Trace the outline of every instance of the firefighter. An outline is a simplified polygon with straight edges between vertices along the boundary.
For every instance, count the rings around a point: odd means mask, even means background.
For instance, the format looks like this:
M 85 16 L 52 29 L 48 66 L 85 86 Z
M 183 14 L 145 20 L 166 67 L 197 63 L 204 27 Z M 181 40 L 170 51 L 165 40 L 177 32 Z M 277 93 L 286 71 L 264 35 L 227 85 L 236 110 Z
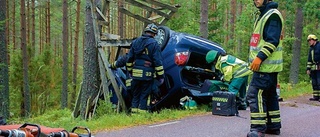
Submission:
M 129 109 L 128 111 L 130 112 L 130 110 L 132 100 L 131 83 L 132 79 L 129 74 L 127 70 L 126 69 L 125 67 L 125 74 L 122 73 L 122 71 L 118 71 L 119 75 L 125 75 L 125 80 L 126 90 L 127 95 L 125 95 L 125 101 L 126 99 L 125 103 L 126 105 Z M 126 66 L 126 63 L 128 56 L 127 52 L 126 54 L 119 57 L 118 58 L 117 60 L 110 64 L 109 63 L 109 68 L 113 69 L 120 68 Z M 117 102 L 112 102 L 115 103 Z
M 127 105 L 127 101 L 126 102 L 126 106 L 130 108 L 131 106 L 132 97 L 131 86 L 132 77 L 130 75 L 126 68 L 125 70 L 126 79 L 125 83 L 128 95 L 126 99 L 127 100 L 128 100 L 128 103 L 131 103 Z M 160 99 L 161 95 L 159 88 L 160 84 L 160 81 L 156 80 L 154 80 L 154 82 L 151 94 L 151 104 L 154 104 Z M 117 60 L 110 64 L 109 63 L 109 68 L 113 69 L 120 68 L 126 66 L 126 62 L 128 58 L 128 53 L 127 53 L 124 55 L 120 56 Z M 155 74 L 154 76 L 156 76 Z
M 312 81 L 313 95 L 313 97 L 308 100 L 313 101 L 320 101 L 319 98 L 320 100 L 320 44 L 316 36 L 317 35 L 310 34 L 309 36 L 308 34 L 307 40 L 310 47 L 309 50 L 308 55 L 307 70 L 307 74 L 311 77 Z
M 147 109 L 147 100 L 154 87 L 154 80 L 157 79 L 161 82 L 159 83 L 162 84 L 164 80 L 164 72 L 162 63 L 162 59 L 160 47 L 157 42 L 154 38 L 158 31 L 158 27 L 154 24 L 148 24 L 144 30 L 144 34 L 132 42 L 130 50 L 128 54 L 128 59 L 126 65 L 127 69 L 131 75 L 132 79 L 131 88 L 133 92 L 132 108 L 132 112 L 145 112 Z
M 281 13 L 277 9 L 279 4 L 270 0 L 254 0 L 254 5 L 260 10 L 260 15 L 256 19 L 254 26 L 254 30 L 250 42 L 249 58 L 250 68 L 253 72 L 252 78 L 248 88 L 247 97 L 250 109 L 250 115 L 251 121 L 250 132 L 246 135 L 249 137 L 264 137 L 265 134 L 270 134 L 279 135 L 281 126 L 280 113 L 278 97 L 276 92 L 277 84 L 277 79 L 278 73 L 283 70 L 282 43 L 281 35 L 284 21 Z
M 207 63 L 211 64 L 215 67 L 214 68 L 222 72 L 223 74 L 223 78 L 222 80 L 227 82 L 229 83 L 228 90 L 228 91 L 233 93 L 237 96 L 236 98 L 237 106 L 239 110 L 246 110 L 247 106 L 246 101 L 246 92 L 248 81 L 248 76 L 253 73 L 252 72 L 248 67 L 248 63 L 245 62 L 231 55 L 222 55 L 218 52 L 214 50 L 212 50 L 207 53 L 206 58 Z

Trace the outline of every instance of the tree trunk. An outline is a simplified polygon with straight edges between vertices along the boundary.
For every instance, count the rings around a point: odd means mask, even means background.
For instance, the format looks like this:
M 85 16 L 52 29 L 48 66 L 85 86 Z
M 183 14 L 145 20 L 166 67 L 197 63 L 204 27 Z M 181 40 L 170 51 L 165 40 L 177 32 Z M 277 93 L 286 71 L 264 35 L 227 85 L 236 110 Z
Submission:
M 31 29 L 30 24 L 30 4 L 29 0 L 26 0 L 26 40 L 27 46 L 30 42 L 30 27 Z
M 63 0 L 63 18 L 62 22 L 63 22 L 62 38 L 63 40 L 62 44 L 63 50 L 63 65 L 62 72 L 63 70 L 62 79 L 62 84 L 61 101 L 61 108 L 63 109 L 67 107 L 68 101 L 68 41 L 69 36 L 68 29 L 68 4 L 67 0 Z
M 92 15 L 91 11 L 95 9 L 91 9 L 91 0 L 86 0 L 86 20 L 85 25 L 86 23 L 85 34 L 84 57 L 83 62 L 83 86 L 82 90 L 81 103 L 80 114 L 83 119 L 86 119 L 86 109 L 87 103 L 90 104 L 90 103 L 93 99 L 93 94 L 98 93 L 99 85 L 99 80 L 98 82 L 99 77 L 98 68 L 98 53 L 96 45 L 94 30 L 94 27 Z
M 304 17 L 303 16 L 303 5 L 301 1 L 302 0 L 298 0 L 296 12 L 295 25 L 295 34 L 294 34 L 296 39 L 293 46 L 292 51 L 292 59 L 291 63 L 290 70 L 289 82 L 293 84 L 297 84 L 299 79 L 299 73 L 300 55 L 301 43 L 303 27 L 303 23 L 302 21 Z
M 76 26 L 75 30 L 74 45 L 74 54 L 73 71 L 73 75 L 72 79 L 73 83 L 72 86 L 73 84 L 73 91 L 71 95 L 71 96 L 74 100 L 76 97 L 77 81 L 78 65 L 78 54 L 79 50 L 78 52 L 79 35 L 80 17 L 81 8 L 80 10 L 81 0 L 79 0 L 77 1 L 76 18 Z
M 200 31 L 201 37 L 206 38 L 207 40 L 208 36 L 208 3 L 209 5 L 208 0 L 201 0 L 201 4 L 200 11 L 201 9 L 200 18 L 201 18 L 200 21 Z
M 50 33 L 51 35 L 50 30 L 51 25 L 50 22 L 51 22 L 50 17 L 50 0 L 48 0 L 46 4 L 46 13 L 45 11 L 46 15 L 46 28 L 45 26 L 46 30 L 46 36 L 45 34 L 46 38 L 46 45 L 49 46 L 50 44 Z M 49 47 L 44 48 L 46 49 Z
M 0 28 L 4 28 L 5 29 L 0 29 L 0 116 L 2 116 L 6 119 L 9 118 L 9 82 L 8 61 L 7 46 L 6 27 L 4 23 L 0 23 Z M 7 5 L 5 0 L 1 0 L 0 3 L 0 22 L 5 22 L 7 13 L 6 8 L 7 10 L 6 5 Z
M 12 5 L 12 19 L 13 19 L 11 23 L 12 25 L 12 38 L 13 48 L 16 49 L 17 47 L 16 42 L 16 38 L 15 40 L 16 36 L 16 30 L 15 26 L 16 22 L 15 16 L 16 12 L 15 10 L 16 6 L 15 7 L 16 3 L 15 0 L 11 1 L 13 2 Z
M 31 25 L 32 23 L 31 32 L 31 47 L 34 52 L 35 50 L 35 0 L 32 0 L 31 3 Z M 30 55 L 32 56 L 36 55 L 34 54 L 35 55 Z
M 6 46 L 8 50 L 8 46 L 10 43 L 10 26 L 9 28 L 10 24 L 10 4 L 9 0 L 6 0 L 6 9 L 5 7 L 6 11 L 6 23 L 5 30 Z M 10 55 L 9 53 L 10 51 L 7 52 L 8 56 L 7 55 L 8 59 L 8 65 L 10 65 Z
M 230 32 L 231 31 L 229 36 L 231 40 L 233 40 L 235 31 L 236 16 L 237 3 L 236 0 L 231 0 L 231 11 L 230 26 L 230 30 L 231 28 Z
M 20 21 L 21 27 L 21 46 L 23 62 L 23 87 L 24 105 L 24 111 L 23 115 L 26 117 L 29 117 L 30 115 L 31 110 L 30 97 L 29 81 L 28 76 L 28 57 L 27 52 L 26 35 L 26 22 L 25 5 L 25 0 L 20 0 L 21 4 L 20 15 L 21 23 Z

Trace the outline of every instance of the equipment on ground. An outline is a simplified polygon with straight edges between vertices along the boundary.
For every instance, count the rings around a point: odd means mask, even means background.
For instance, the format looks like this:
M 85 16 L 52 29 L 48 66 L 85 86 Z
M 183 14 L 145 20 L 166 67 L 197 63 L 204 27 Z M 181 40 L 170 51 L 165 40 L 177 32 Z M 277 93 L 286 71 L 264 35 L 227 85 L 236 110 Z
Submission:
M 215 115 L 229 116 L 233 116 L 238 115 L 238 111 L 236 103 L 236 97 L 234 93 L 230 92 L 221 91 L 217 91 L 213 93 L 212 102 L 212 114 Z
M 61 130 L 59 131 L 52 129 L 51 130 L 51 132 L 46 131 L 46 133 L 42 130 L 41 129 L 39 125 L 26 123 L 16 129 L 8 129 L 4 130 L 0 129 L 0 137 L 91 137 L 91 133 L 89 129 L 85 127 L 81 127 L 79 126 L 75 127 L 69 132 L 65 130 Z M 75 129 L 76 131 L 77 129 L 81 129 L 86 131 L 88 133 L 84 134 L 81 134 L 75 133 Z M 48 129 L 46 130 L 50 130 L 50 129 Z M 8 126 L 10 126 L 9 124 Z

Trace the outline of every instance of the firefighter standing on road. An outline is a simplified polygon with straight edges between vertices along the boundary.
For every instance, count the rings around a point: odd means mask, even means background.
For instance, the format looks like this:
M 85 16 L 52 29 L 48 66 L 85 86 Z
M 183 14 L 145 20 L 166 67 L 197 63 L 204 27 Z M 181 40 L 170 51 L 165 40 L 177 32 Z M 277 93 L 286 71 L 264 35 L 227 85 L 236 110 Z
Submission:
M 237 106 L 239 110 L 244 110 L 247 108 L 246 99 L 246 92 L 248 80 L 248 76 L 253 73 L 252 72 L 248 67 L 248 63 L 245 62 L 233 56 L 229 55 L 220 55 L 220 53 L 214 50 L 212 50 L 207 53 L 206 58 L 207 63 L 213 64 L 215 68 L 223 73 L 223 80 L 229 82 L 229 84 L 228 91 L 234 93 L 236 96 Z
M 256 21 L 254 25 L 254 31 L 251 38 L 250 45 L 249 59 L 250 65 L 250 69 L 254 71 L 251 82 L 248 89 L 247 98 L 250 108 L 251 125 L 250 132 L 246 135 L 249 137 L 264 137 L 265 134 L 272 134 L 279 135 L 281 126 L 280 113 L 278 97 L 276 92 L 277 84 L 277 77 L 278 73 L 282 71 L 283 67 L 282 46 L 282 40 L 281 36 L 283 25 L 283 18 L 281 14 L 277 9 L 279 3 L 273 2 L 270 0 L 254 0 L 254 5 L 260 10 L 260 14 Z
M 310 47 L 309 50 L 308 55 L 307 70 L 307 74 L 311 77 L 312 81 L 313 95 L 313 97 L 308 100 L 313 101 L 320 101 L 319 98 L 320 100 L 320 43 L 317 38 L 316 35 L 310 34 L 307 38 L 308 43 Z
M 162 63 L 162 59 L 160 47 L 154 37 L 157 34 L 158 28 L 155 24 L 148 24 L 144 31 L 145 33 L 140 37 L 136 39 L 132 42 L 130 50 L 128 54 L 128 59 L 126 64 L 127 68 L 133 79 L 131 84 L 131 88 L 133 92 L 132 108 L 132 112 L 145 112 L 147 109 L 147 100 L 154 86 L 154 73 L 156 74 L 156 78 L 160 81 L 160 84 L 162 84 L 164 80 L 164 72 Z

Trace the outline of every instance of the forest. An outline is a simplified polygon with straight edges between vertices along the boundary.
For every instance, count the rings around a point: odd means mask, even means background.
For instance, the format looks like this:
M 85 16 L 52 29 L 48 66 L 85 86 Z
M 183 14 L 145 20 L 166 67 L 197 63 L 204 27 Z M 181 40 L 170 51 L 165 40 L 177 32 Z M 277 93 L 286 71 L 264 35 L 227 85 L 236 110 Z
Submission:
M 86 42 L 89 33 L 86 28 L 88 24 L 86 12 L 89 8 L 88 3 L 94 2 L 106 16 L 108 23 L 101 28 L 103 32 L 117 35 L 125 39 L 131 39 L 140 36 L 145 23 L 122 13 L 119 9 L 123 7 L 142 16 L 147 16 L 147 10 L 131 5 L 132 0 L 0 0 L 0 7 L 0 104 L 0 116 L 8 118 L 37 116 L 54 109 L 73 109 L 76 96 L 83 85 L 86 66 L 91 64 L 85 63 L 87 51 Z M 221 45 L 230 54 L 244 60 L 248 60 L 248 47 L 253 27 L 254 20 L 257 16 L 258 11 L 255 7 L 252 0 L 188 0 L 154 0 L 170 5 L 180 5 L 176 13 L 164 24 L 173 30 L 204 37 Z M 307 35 L 314 34 L 320 38 L 320 0 L 273 0 L 279 4 L 279 9 L 285 20 L 283 33 L 284 43 L 284 71 L 279 74 L 280 83 L 287 83 L 296 84 L 300 82 L 311 81 L 306 73 L 307 52 L 309 47 L 307 43 Z M 108 47 L 111 52 L 109 56 L 112 59 L 114 53 L 112 47 Z M 103 2 L 108 2 L 108 8 L 101 7 Z M 142 3 L 153 0 L 135 0 Z M 207 22 L 202 21 L 207 18 Z

